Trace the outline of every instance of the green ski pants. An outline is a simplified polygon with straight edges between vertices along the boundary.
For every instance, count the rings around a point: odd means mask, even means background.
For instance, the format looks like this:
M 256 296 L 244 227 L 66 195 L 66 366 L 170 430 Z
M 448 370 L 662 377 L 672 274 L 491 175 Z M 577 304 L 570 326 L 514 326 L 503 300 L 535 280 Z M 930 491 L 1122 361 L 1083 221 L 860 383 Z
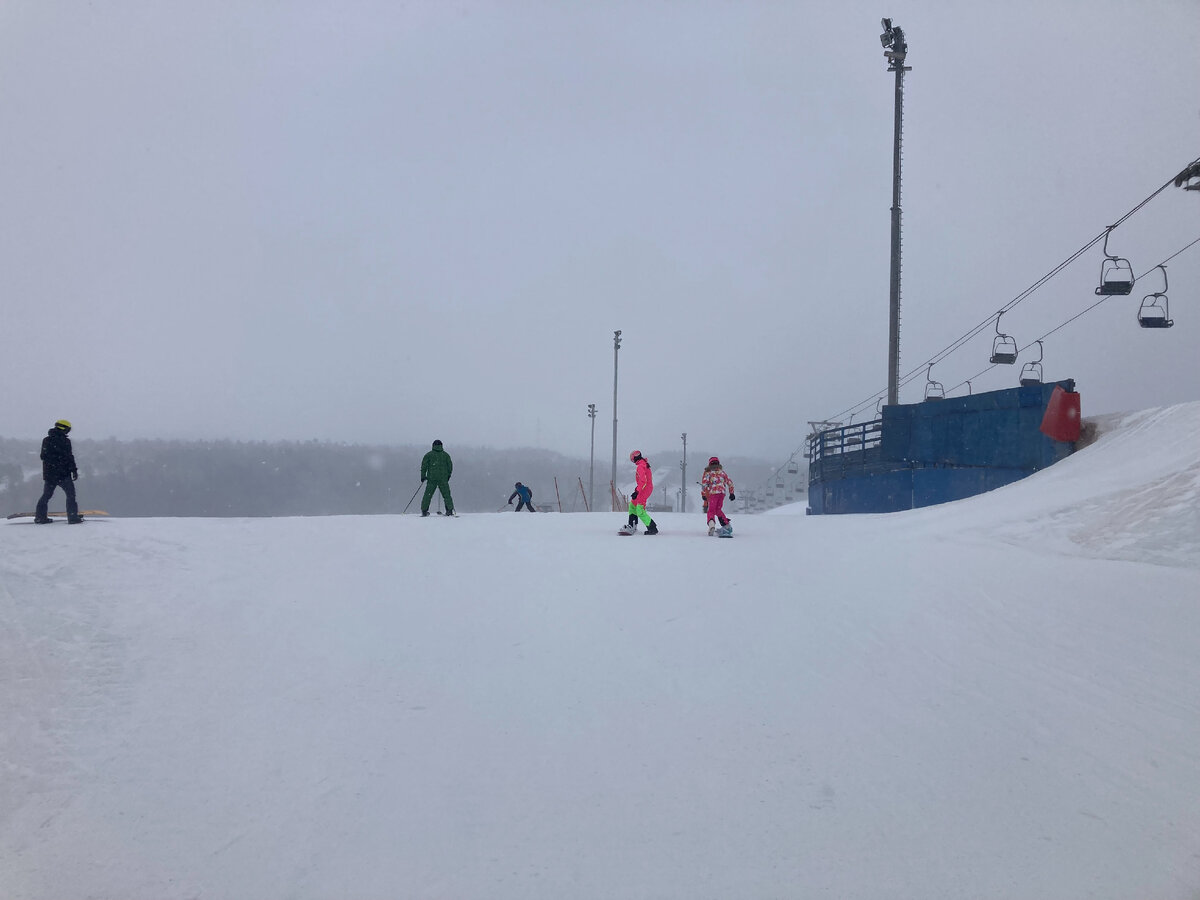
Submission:
M 424 514 L 428 512 L 435 490 L 440 490 L 445 505 L 445 509 L 447 513 L 453 512 L 454 507 L 448 483 L 448 480 L 439 480 L 429 479 L 427 482 L 421 505 L 421 510 Z
M 628 511 L 631 516 L 636 516 L 645 527 L 649 527 L 652 517 L 647 512 L 644 505 L 634 503 L 630 502 Z

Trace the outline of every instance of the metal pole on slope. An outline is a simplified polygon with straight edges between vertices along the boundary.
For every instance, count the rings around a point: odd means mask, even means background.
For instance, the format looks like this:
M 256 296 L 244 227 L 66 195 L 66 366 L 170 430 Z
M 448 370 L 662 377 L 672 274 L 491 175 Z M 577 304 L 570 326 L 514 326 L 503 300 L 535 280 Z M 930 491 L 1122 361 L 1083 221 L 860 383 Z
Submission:
M 589 512 L 594 506 L 594 465 L 595 443 L 595 432 L 596 406 L 594 403 L 588 405 L 588 414 L 591 421 L 591 449 L 589 471 L 589 482 L 587 500 L 587 507 Z
M 612 460 L 612 471 L 611 482 L 615 489 L 617 457 L 617 398 L 618 376 L 618 356 L 621 343 L 621 330 L 614 330 L 614 379 L 613 402 L 613 437 Z M 613 512 L 618 510 L 614 499 Z
M 681 434 L 683 446 L 683 457 L 681 463 L 681 489 L 680 512 L 686 513 L 686 492 L 687 452 L 687 432 Z
M 417 494 L 421 489 L 422 484 L 419 483 L 410 500 L 402 512 L 402 514 L 405 514 L 412 503 L 414 501 Z
M 903 106 L 903 75 L 912 68 L 904 65 L 908 46 L 903 31 L 899 26 L 893 26 L 891 18 L 883 18 L 881 23 L 884 30 L 880 37 L 891 72 L 895 73 L 895 94 L 892 203 L 891 212 L 891 250 L 889 310 L 888 405 L 898 404 L 899 376 L 899 338 L 901 270 L 901 181 Z

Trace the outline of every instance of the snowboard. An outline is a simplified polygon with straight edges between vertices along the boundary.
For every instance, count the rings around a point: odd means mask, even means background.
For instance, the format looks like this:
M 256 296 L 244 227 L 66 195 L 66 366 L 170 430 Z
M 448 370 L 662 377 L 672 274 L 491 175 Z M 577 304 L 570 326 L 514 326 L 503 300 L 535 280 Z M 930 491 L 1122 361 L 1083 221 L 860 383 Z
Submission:
M 36 512 L 22 512 L 8 515 L 6 518 L 10 520 L 21 518 L 36 518 Z M 107 512 L 100 510 L 79 510 L 79 516 L 108 516 Z M 47 514 L 49 518 L 66 518 L 68 514 L 64 511 L 52 512 Z

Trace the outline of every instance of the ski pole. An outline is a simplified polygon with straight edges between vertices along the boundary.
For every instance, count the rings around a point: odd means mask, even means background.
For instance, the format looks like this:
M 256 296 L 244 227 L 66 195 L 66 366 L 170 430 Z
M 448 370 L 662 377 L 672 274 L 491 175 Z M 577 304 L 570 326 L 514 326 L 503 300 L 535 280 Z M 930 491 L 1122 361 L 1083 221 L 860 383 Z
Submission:
M 410 507 L 421 487 L 421 483 L 419 483 L 417 488 L 402 512 L 402 515 L 406 513 L 409 507 Z

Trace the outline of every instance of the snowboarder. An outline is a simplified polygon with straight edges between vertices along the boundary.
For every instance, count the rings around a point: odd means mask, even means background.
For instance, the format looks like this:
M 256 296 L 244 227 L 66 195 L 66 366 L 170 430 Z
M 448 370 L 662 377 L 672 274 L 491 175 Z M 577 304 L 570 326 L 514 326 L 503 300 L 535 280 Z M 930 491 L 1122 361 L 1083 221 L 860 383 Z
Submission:
M 453 464 L 450 455 L 444 451 L 442 440 L 433 440 L 432 449 L 423 456 L 420 468 L 420 481 L 427 484 L 421 504 L 421 513 L 423 517 L 429 515 L 429 508 L 435 489 L 440 491 L 445 504 L 445 515 L 454 516 L 454 507 L 448 483 L 452 474 Z
M 638 520 L 646 527 L 645 535 L 656 535 L 658 531 L 657 525 L 646 509 L 646 504 L 653 490 L 653 484 L 651 468 L 647 460 L 643 458 L 640 451 L 636 450 L 630 453 L 629 458 L 637 466 L 636 486 L 630 497 L 627 524 L 620 529 L 618 534 L 629 535 L 636 533 Z
M 714 456 L 709 459 L 701 479 L 701 493 L 706 502 L 706 513 L 709 536 L 718 533 L 715 522 L 719 521 L 724 536 L 732 536 L 732 529 L 729 518 L 725 515 L 722 508 L 726 492 L 731 500 L 735 499 L 734 484 L 722 467 L 718 457 Z
M 56 422 L 42 442 L 40 457 L 43 465 L 44 492 L 36 504 L 34 523 L 45 524 L 52 522 L 47 513 L 49 501 L 55 489 L 61 487 L 65 494 L 68 519 L 69 524 L 81 523 L 85 520 L 79 515 L 74 482 L 79 477 L 71 443 L 67 436 L 72 428 L 70 421 L 61 419 Z
M 508 499 L 508 504 L 511 505 L 515 496 L 519 498 L 515 511 L 520 511 L 524 507 L 531 512 L 536 512 L 531 502 L 532 494 L 532 490 L 520 482 L 514 484 L 515 489 Z

